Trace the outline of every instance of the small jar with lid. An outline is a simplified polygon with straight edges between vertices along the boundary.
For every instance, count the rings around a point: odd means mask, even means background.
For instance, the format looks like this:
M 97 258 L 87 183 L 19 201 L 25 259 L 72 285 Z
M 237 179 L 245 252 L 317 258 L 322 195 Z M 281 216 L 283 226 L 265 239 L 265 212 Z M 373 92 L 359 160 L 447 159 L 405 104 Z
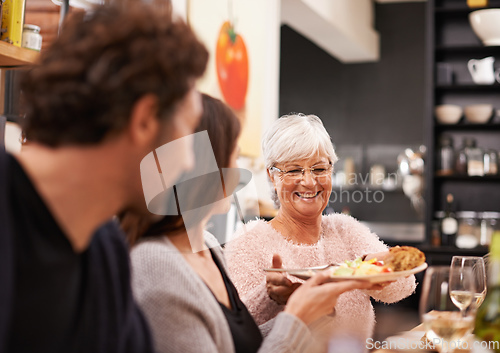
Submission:
M 38 51 L 40 51 L 42 46 L 42 37 L 40 33 L 40 27 L 35 25 L 29 24 L 25 24 L 23 27 L 22 43 L 22 47 Z
M 477 147 L 476 139 L 472 138 L 464 138 L 465 147 L 465 151 L 467 156 L 467 176 L 484 176 L 484 154 L 482 150 Z
M 456 239 L 455 244 L 458 248 L 462 248 L 467 249 L 474 248 L 478 245 L 479 241 L 479 225 L 477 217 L 477 213 L 472 211 L 462 211 L 455 213 L 458 221 L 458 227 Z
M 499 229 L 500 216 L 500 212 L 483 212 L 478 215 L 480 222 L 480 236 L 479 241 L 480 245 L 489 246 L 491 242 L 491 237 L 494 231 Z

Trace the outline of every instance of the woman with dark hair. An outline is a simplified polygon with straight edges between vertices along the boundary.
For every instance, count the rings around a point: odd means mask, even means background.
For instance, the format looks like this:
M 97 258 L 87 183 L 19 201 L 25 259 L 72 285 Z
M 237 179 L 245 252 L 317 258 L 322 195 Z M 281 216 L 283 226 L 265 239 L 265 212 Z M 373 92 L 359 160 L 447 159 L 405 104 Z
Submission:
M 131 255 L 133 274 L 132 284 L 136 299 L 146 315 L 153 333 L 157 352 L 208 353 L 242 352 L 310 352 L 313 343 L 307 325 L 324 315 L 331 313 L 339 295 L 348 290 L 366 288 L 370 285 L 365 282 L 349 281 L 341 283 L 325 283 L 328 275 L 320 273 L 305 283 L 291 295 L 283 313 L 265 327 L 259 328 L 240 299 L 234 286 L 227 275 L 226 265 L 220 246 L 212 235 L 203 229 L 212 214 L 226 212 L 229 205 L 229 196 L 234 190 L 238 176 L 227 172 L 236 170 L 236 160 L 238 153 L 237 140 L 241 126 L 233 112 L 219 100 L 203 95 L 202 99 L 204 112 L 196 132 L 207 132 L 213 152 L 195 140 L 196 166 L 190 175 L 182 178 L 188 185 L 176 185 L 175 204 L 183 216 L 167 216 L 138 234 L 128 234 L 133 244 Z M 200 179 L 200 164 L 207 174 L 217 175 L 219 182 L 213 177 Z M 211 154 L 216 158 L 217 171 L 210 167 Z M 268 334 L 264 340 L 260 329 Z

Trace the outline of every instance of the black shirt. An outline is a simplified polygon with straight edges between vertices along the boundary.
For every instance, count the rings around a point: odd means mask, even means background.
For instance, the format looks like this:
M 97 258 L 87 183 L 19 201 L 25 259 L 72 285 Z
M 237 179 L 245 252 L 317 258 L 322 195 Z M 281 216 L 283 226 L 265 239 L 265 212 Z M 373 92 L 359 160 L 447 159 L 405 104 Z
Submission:
M 83 255 L 74 252 L 69 242 L 20 166 L 15 159 L 10 156 L 8 182 L 11 187 L 9 197 L 13 219 L 15 266 L 15 280 L 13 310 L 9 336 L 9 352 L 70 352 L 69 344 L 74 336 L 76 328 L 74 324 L 81 301 L 82 272 L 84 267 Z
M 151 352 L 152 348 L 148 329 L 142 315 L 132 299 L 128 258 L 128 252 L 123 240 L 123 235 L 115 223 L 109 222 L 96 231 L 87 250 L 80 254 L 74 252 L 67 238 L 53 217 L 26 174 L 15 158 L 0 152 L 0 186 L 6 193 L 0 193 L 0 212 L 0 223 L 6 227 L 0 228 L 0 244 L 5 244 L 5 248 L 0 248 L 0 263 L 6 266 L 0 268 L 0 281 L 5 302 L 1 302 L 0 315 L 0 352 L 18 353 L 73 352 L 103 353 L 120 352 Z
M 253 353 L 257 352 L 262 343 L 263 339 L 259 329 L 253 318 L 241 300 L 234 285 L 229 278 L 217 257 L 210 248 L 212 257 L 222 276 L 225 286 L 227 290 L 232 309 L 230 309 L 223 304 L 219 302 L 220 305 L 229 325 L 235 348 L 235 353 Z

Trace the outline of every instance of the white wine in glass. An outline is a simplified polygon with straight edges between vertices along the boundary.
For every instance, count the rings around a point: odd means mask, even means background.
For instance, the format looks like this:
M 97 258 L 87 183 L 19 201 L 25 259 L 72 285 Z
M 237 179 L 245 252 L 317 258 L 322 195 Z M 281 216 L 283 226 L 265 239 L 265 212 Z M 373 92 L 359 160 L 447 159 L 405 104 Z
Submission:
M 453 303 L 462 311 L 468 308 L 472 302 L 475 293 L 471 292 L 472 291 L 460 290 L 451 290 L 450 292 L 450 296 Z
M 485 263 L 483 257 L 469 256 L 453 256 L 450 269 L 461 268 L 470 268 L 472 272 L 472 278 L 474 290 L 472 302 L 475 308 L 480 308 L 479 307 L 483 302 L 487 292 L 487 284 L 485 267 Z M 450 294 L 453 300 L 453 289 Z
M 429 267 L 426 272 L 423 283 L 419 309 L 421 317 L 427 337 L 441 353 L 450 353 L 460 346 L 460 342 L 466 336 L 471 333 L 474 327 L 474 311 L 466 308 L 462 311 L 454 303 L 450 294 L 450 266 L 441 266 L 439 267 Z M 456 301 L 463 301 L 467 307 L 473 299 L 473 294 L 470 288 L 465 287 L 460 290 L 469 294 L 456 293 Z M 470 276 L 470 270 L 465 269 L 465 275 Z
M 442 312 L 434 311 L 423 315 L 424 327 L 428 328 L 427 334 L 427 338 L 433 342 L 441 341 L 448 342 L 452 345 L 451 342 L 456 342 L 473 330 L 474 322 L 474 317 L 470 316 L 462 317 L 461 312 L 446 311 Z
M 449 286 L 450 296 L 453 302 L 460 310 L 463 316 L 465 316 L 465 310 L 471 305 L 474 293 L 475 293 L 475 288 L 473 280 L 473 275 L 472 268 L 465 266 L 455 266 L 451 265 L 449 273 Z
M 483 302 L 486 296 L 487 290 L 486 292 L 486 288 L 483 292 L 479 293 L 474 293 L 474 298 L 476 307 L 479 308 Z

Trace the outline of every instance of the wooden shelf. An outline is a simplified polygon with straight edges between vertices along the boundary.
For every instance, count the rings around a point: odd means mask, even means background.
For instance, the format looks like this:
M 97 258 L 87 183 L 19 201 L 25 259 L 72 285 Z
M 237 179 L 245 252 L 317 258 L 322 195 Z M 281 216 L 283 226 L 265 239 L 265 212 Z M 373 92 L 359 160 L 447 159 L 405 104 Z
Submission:
M 29 49 L 24 48 L 20 48 L 5 42 L 0 41 L 0 67 L 6 67 L 21 66 L 32 65 L 37 59 L 39 55 L 39 52 Z

